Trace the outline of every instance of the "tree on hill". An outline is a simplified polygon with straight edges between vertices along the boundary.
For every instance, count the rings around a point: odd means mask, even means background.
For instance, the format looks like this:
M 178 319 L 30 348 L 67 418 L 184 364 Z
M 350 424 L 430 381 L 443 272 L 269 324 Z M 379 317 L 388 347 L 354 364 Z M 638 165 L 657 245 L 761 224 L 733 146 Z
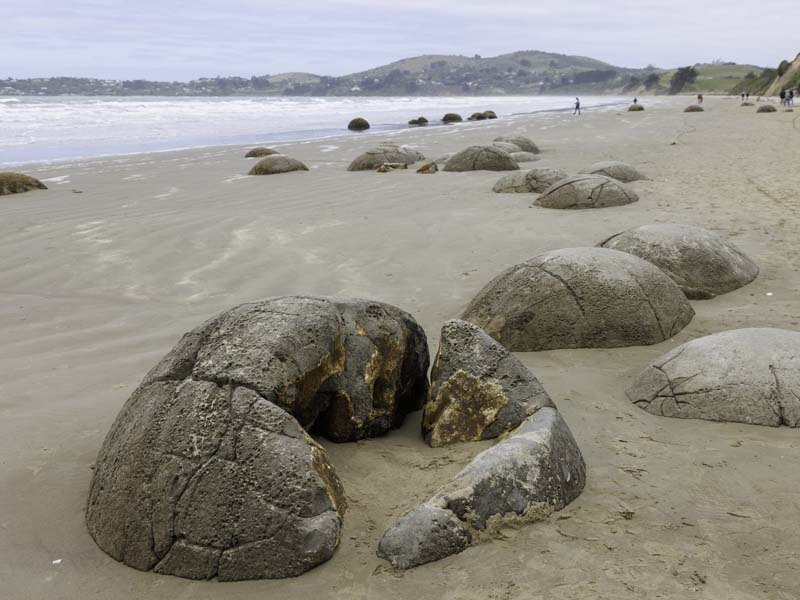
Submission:
M 649 90 L 656 86 L 660 80 L 660 75 L 656 73 L 651 73 L 646 76 L 643 82 L 646 89 Z
M 791 65 L 790 65 L 789 61 L 785 60 L 783 60 L 779 65 L 777 69 L 777 72 L 779 77 L 784 75 Z
M 677 70 L 671 79 L 670 84 L 669 93 L 674 95 L 680 93 L 685 87 L 687 85 L 694 83 L 698 76 L 697 70 L 691 66 L 682 67 Z

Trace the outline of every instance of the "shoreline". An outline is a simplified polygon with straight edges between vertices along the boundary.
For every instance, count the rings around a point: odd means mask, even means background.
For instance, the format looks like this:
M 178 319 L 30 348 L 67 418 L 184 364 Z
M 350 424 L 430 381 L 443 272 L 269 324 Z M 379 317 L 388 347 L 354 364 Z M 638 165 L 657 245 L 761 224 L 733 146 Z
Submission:
M 6 375 L 0 383 L 0 506 L 4 507 L 0 545 L 0 579 L 9 598 L 105 599 L 178 598 L 243 600 L 262 595 L 286 600 L 444 597 L 461 600 L 536 598 L 571 600 L 665 598 L 794 599 L 800 524 L 797 519 L 796 466 L 800 460 L 798 430 L 658 417 L 633 406 L 623 391 L 646 364 L 685 341 L 742 326 L 800 329 L 800 211 L 790 169 L 800 157 L 792 113 L 760 114 L 720 98 L 706 97 L 704 114 L 683 114 L 689 99 L 683 96 L 637 113 L 616 110 L 509 117 L 457 127 L 412 128 L 382 135 L 413 146 L 430 159 L 514 132 L 529 136 L 542 148 L 541 159 L 521 167 L 557 167 L 573 173 L 601 159 L 627 161 L 650 178 L 630 184 L 641 199 L 630 205 L 583 211 L 532 208 L 533 194 L 495 194 L 491 186 L 506 173 L 486 172 L 416 174 L 413 169 L 384 173 L 345 171 L 350 161 L 382 138 L 354 135 L 281 144 L 281 152 L 304 161 L 311 171 L 251 178 L 244 144 L 34 166 L 31 175 L 54 179 L 46 190 L 2 197 L 0 289 L 0 368 Z M 226 583 L 188 580 L 137 571 L 113 560 L 94 544 L 83 519 L 94 460 L 113 419 L 143 377 L 183 334 L 215 314 L 247 301 L 290 294 L 359 296 L 387 302 L 411 313 L 425 330 L 433 356 L 443 321 L 456 317 L 484 285 L 507 267 L 552 249 L 593 245 L 620 231 L 645 223 L 686 223 L 710 229 L 730 239 L 760 266 L 760 276 L 747 286 L 709 300 L 691 301 L 697 316 L 672 339 L 652 346 L 517 353 L 553 398 L 583 452 L 589 474 L 586 489 L 571 505 L 541 522 L 499 532 L 495 540 L 399 574 L 375 556 L 378 539 L 400 514 L 427 498 L 488 444 L 481 442 L 431 449 L 421 440 L 419 412 L 384 437 L 349 445 L 320 440 L 343 482 L 349 504 L 340 545 L 331 560 L 297 578 Z

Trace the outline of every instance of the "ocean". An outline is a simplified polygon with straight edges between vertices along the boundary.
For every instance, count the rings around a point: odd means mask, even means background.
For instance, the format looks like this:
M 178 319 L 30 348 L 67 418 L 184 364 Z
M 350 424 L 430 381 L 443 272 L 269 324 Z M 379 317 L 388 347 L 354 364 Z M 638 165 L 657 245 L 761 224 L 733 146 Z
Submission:
M 465 118 L 475 111 L 494 110 L 500 117 L 517 114 L 572 110 L 574 98 L 549 96 L 523 97 L 494 96 L 490 97 L 94 97 L 61 96 L 57 97 L 0 97 L 0 166 L 39 162 L 47 162 L 231 144 L 265 144 L 284 141 L 316 139 L 349 134 L 346 125 L 352 117 L 362 116 L 372 124 L 371 133 L 407 128 L 407 120 L 420 116 L 426 116 L 434 126 L 445 112 L 458 112 Z M 629 103 L 631 98 L 601 96 L 581 98 L 583 110 L 614 110 Z

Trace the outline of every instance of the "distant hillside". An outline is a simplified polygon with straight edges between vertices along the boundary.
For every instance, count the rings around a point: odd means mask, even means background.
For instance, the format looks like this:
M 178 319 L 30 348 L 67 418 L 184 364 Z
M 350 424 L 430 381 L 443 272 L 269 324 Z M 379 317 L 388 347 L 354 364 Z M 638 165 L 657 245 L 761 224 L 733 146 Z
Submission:
M 61 77 L 41 79 L 0 79 L 0 95 L 145 95 L 178 96 L 283 95 L 316 96 L 463 95 L 616 94 L 669 93 L 671 77 L 676 71 L 649 67 L 642 69 L 622 68 L 592 58 L 535 51 L 521 51 L 493 57 L 450 55 L 426 55 L 406 59 L 358 73 L 337 77 L 323 76 L 307 73 L 287 73 L 249 77 L 202 78 L 188 82 L 161 82 L 142 80 L 105 80 Z M 708 65 L 694 65 L 699 74 L 696 80 L 683 88 L 680 92 L 727 93 L 750 74 L 757 78 L 763 70 L 758 67 L 728 63 L 717 63 Z
M 734 93 L 748 92 L 752 95 L 763 95 L 774 96 L 779 94 L 781 90 L 800 89 L 800 53 L 793 61 L 784 60 L 774 69 L 763 69 L 760 74 L 749 73 L 734 89 Z

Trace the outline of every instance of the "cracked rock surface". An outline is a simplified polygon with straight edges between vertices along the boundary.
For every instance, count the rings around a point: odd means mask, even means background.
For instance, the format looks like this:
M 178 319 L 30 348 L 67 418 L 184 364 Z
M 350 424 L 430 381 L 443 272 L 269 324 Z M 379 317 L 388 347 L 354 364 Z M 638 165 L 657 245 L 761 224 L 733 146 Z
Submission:
M 371 149 L 355 158 L 348 167 L 348 171 L 374 170 L 383 164 L 388 163 L 400 163 L 409 165 L 424 159 L 425 157 L 417 151 L 410 148 L 388 143 L 384 143 L 372 149 Z
M 274 154 L 266 157 L 254 165 L 248 175 L 265 175 L 278 174 L 296 171 L 309 171 L 308 167 L 300 161 L 280 154 Z
M 476 456 L 465 468 L 424 503 L 405 514 L 384 533 L 378 548 L 378 556 L 391 562 L 396 568 L 407 569 L 463 551 L 470 545 L 492 537 L 494 530 L 505 522 L 532 522 L 543 519 L 572 502 L 581 493 L 586 481 L 585 465 L 579 449 L 569 429 L 555 408 L 546 406 L 527 419 L 514 434 Z
M 37 179 L 24 174 L 13 172 L 0 172 L 0 195 L 8 195 L 16 193 L 22 193 L 38 189 L 48 189 L 45 185 Z
M 799 427 L 800 423 L 800 332 L 771 328 L 745 328 L 718 333 L 690 341 L 659 358 L 638 375 L 627 391 L 628 398 L 639 407 L 653 414 L 661 416 L 735 422 L 761 425 Z
M 626 163 L 615 161 L 603 161 L 592 164 L 580 173 L 604 175 L 625 183 L 647 179 L 644 175 L 635 168 Z
M 587 174 L 569 177 L 555 183 L 549 188 L 533 203 L 544 208 L 565 209 L 584 209 L 599 208 L 629 204 L 638 201 L 638 195 L 619 181 L 603 175 L 591 175 Z
M 307 297 L 283 297 L 242 305 L 218 315 L 186 335 L 145 378 L 118 415 L 100 450 L 87 506 L 87 526 L 98 545 L 111 556 L 132 567 L 191 578 L 230 580 L 295 576 L 330 558 L 338 543 L 345 505 L 341 485 L 324 451 L 305 432 L 312 429 L 340 442 L 378 435 L 399 424 L 406 413 L 420 408 L 427 391 L 428 353 L 424 333 L 411 316 L 391 306 L 366 300 Z
M 522 172 L 508 174 L 501 178 L 493 187 L 493 191 L 497 193 L 542 193 L 555 183 L 567 177 L 567 173 L 559 169 L 541 167 L 543 168 L 535 168 Z
M 759 267 L 737 247 L 716 234 L 701 228 L 677 224 L 653 224 L 634 228 L 620 233 L 602 242 L 600 246 L 633 254 L 657 266 L 676 282 L 689 299 L 707 299 L 732 291 L 753 281 L 759 273 Z
M 520 135 L 510 135 L 506 136 L 501 136 L 494 139 L 494 142 L 504 142 L 513 144 L 520 148 L 523 151 L 535 154 L 540 153 L 540 150 L 536 144 L 528 137 Z
M 631 254 L 603 248 L 566 248 L 545 253 L 507 269 L 484 287 L 468 305 L 462 318 L 477 325 L 511 351 L 534 351 L 564 348 L 615 347 L 654 344 L 670 338 L 692 320 L 694 311 L 677 285 L 657 267 Z
M 508 142 L 500 141 L 496 141 L 492 143 L 492 147 L 498 148 L 510 154 L 516 152 L 520 152 L 522 151 L 521 147 L 520 147 L 515 144 Z
M 493 146 L 472 146 L 453 155 L 444 165 L 444 171 L 457 172 L 480 170 L 502 171 L 509 170 L 519 170 L 519 166 L 511 157 L 508 152 Z
M 461 320 L 449 320 L 442 327 L 439 350 L 432 369 L 429 400 L 425 407 L 422 428 L 425 439 L 434 448 L 452 443 L 492 439 L 516 428 L 527 418 L 543 407 L 554 407 L 553 402 L 533 373 L 512 354 L 475 325 Z

